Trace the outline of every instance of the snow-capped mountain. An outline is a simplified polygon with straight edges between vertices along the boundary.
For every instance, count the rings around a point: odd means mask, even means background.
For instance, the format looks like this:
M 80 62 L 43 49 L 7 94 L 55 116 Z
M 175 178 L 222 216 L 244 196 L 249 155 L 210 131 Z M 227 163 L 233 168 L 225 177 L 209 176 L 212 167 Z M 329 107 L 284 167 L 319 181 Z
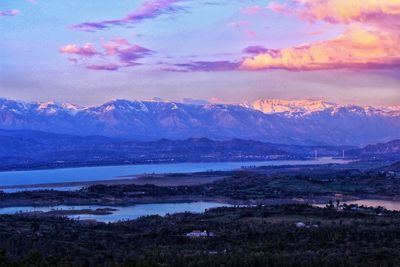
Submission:
M 257 110 L 267 114 L 274 114 L 279 113 L 288 116 L 306 116 L 316 112 L 329 111 L 334 115 L 344 109 L 349 110 L 355 113 L 361 113 L 367 115 L 397 116 L 400 116 L 400 106 L 379 107 L 348 105 L 340 105 L 320 100 L 291 100 L 269 99 L 262 99 L 254 101 L 242 103 L 241 106 Z
M 190 101 L 183 103 L 179 102 L 114 100 L 98 106 L 88 107 L 81 107 L 66 103 L 45 102 L 31 103 L 4 99 L 0 99 L 0 129 L 16 130 L 21 129 L 40 130 L 54 133 L 88 135 L 100 135 L 112 137 L 124 137 L 140 140 L 154 140 L 163 138 L 176 139 L 182 139 L 194 137 L 207 137 L 213 139 L 228 139 L 235 138 L 250 139 L 276 143 L 299 144 L 327 144 L 360 145 L 388 141 L 393 139 L 400 138 L 400 112 L 398 107 L 378 108 L 354 106 L 342 106 L 321 101 L 300 101 L 266 100 L 255 103 L 238 105 L 210 104 Z
M 289 115 L 302 114 L 306 114 L 319 111 L 322 111 L 328 108 L 332 108 L 338 105 L 320 100 L 291 100 L 269 99 L 261 99 L 251 102 L 246 102 L 240 105 L 246 107 L 261 111 L 268 114 L 280 113 L 284 113 Z

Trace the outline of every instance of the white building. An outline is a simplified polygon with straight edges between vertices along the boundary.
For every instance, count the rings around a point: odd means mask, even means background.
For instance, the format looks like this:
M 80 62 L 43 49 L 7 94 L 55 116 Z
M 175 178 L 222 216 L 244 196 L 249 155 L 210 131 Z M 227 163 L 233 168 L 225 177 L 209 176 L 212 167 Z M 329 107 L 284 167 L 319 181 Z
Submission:
M 196 230 L 186 234 L 186 237 L 211 237 L 215 235 L 211 232 L 205 231 L 200 231 Z
M 299 223 L 296 223 L 296 227 L 301 228 L 302 228 L 306 227 L 305 223 L 301 222 L 297 222 Z

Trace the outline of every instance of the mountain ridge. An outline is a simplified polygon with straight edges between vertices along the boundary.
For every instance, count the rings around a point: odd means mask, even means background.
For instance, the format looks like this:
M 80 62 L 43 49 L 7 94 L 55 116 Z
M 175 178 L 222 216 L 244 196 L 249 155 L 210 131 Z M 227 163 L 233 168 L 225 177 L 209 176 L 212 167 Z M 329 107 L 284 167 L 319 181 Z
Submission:
M 308 115 L 315 112 L 319 112 L 329 110 L 334 113 L 341 109 L 357 109 L 366 113 L 367 114 L 378 114 L 386 116 L 400 116 L 400 106 L 362 106 L 353 104 L 341 105 L 335 103 L 329 102 L 322 100 L 293 100 L 271 99 L 261 99 L 250 102 L 245 102 L 239 105 L 261 111 L 268 114 L 280 113 L 293 116 L 294 115 Z
M 7 170 L 88 166 L 130 164 L 166 163 L 177 162 L 208 162 L 281 160 L 313 158 L 315 150 L 318 150 L 319 156 L 340 156 L 343 150 L 354 149 L 354 147 L 316 146 L 303 146 L 267 143 L 251 140 L 236 139 L 226 140 L 213 140 L 206 138 L 192 138 L 181 140 L 162 139 L 153 141 L 140 141 L 136 140 L 112 138 L 100 136 L 85 136 L 63 135 L 39 131 L 25 130 L 0 130 L 0 170 Z
M 234 138 L 258 140 L 264 142 L 294 144 L 324 145 L 363 145 L 387 141 L 400 138 L 400 113 L 397 117 L 397 108 L 387 108 L 390 112 L 376 108 L 355 106 L 344 106 L 315 102 L 313 107 L 296 113 L 280 112 L 266 113 L 256 109 L 237 104 L 204 104 L 192 100 L 185 103 L 158 100 L 148 101 L 133 101 L 121 99 L 113 100 L 100 105 L 89 107 L 82 107 L 68 103 L 44 102 L 25 102 L 6 99 L 0 99 L 0 129 L 15 130 L 24 129 L 51 132 L 59 134 L 98 135 L 151 141 L 163 138 L 172 139 L 182 139 L 194 137 L 205 137 L 218 140 Z M 294 109 L 298 109 L 299 102 L 293 103 L 287 102 Z

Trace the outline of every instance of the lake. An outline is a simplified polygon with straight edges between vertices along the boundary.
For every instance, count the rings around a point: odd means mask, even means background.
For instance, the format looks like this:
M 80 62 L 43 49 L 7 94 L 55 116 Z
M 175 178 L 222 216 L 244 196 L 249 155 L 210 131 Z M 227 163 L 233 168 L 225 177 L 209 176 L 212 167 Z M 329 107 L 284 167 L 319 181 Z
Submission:
M 70 168 L 23 171 L 10 171 L 0 172 L 0 188 L 6 186 L 57 183 L 90 181 L 119 179 L 123 176 L 146 174 L 177 173 L 186 173 L 207 171 L 211 170 L 216 171 L 224 171 L 238 169 L 242 167 L 247 167 L 297 165 L 311 165 L 337 163 L 338 164 L 348 163 L 349 161 L 339 159 L 327 158 L 321 158 L 316 160 L 286 160 L 247 162 L 233 162 L 181 163 L 159 164 L 137 165 L 104 166 L 92 167 Z
M 20 212 L 25 212 L 40 211 L 47 212 L 47 211 L 60 209 L 67 210 L 76 209 L 74 210 L 87 209 L 107 208 L 118 209 L 112 213 L 114 214 L 102 215 L 93 215 L 89 214 L 79 215 L 68 215 L 68 218 L 84 220 L 95 220 L 101 222 L 114 222 L 122 220 L 130 220 L 149 215 L 157 215 L 164 216 L 167 214 L 171 214 L 184 212 L 201 213 L 207 209 L 225 206 L 230 206 L 232 205 L 212 202 L 193 202 L 191 203 L 171 203 L 149 204 L 143 204 L 128 206 L 102 206 L 98 205 L 84 206 L 64 206 L 42 207 L 12 207 L 0 208 L 0 214 L 14 214 Z
M 357 205 L 361 206 L 363 205 L 367 207 L 372 207 L 376 208 L 378 207 L 382 207 L 388 210 L 400 211 L 400 201 L 386 200 L 363 199 L 362 199 L 358 200 L 350 201 L 346 201 L 342 202 L 342 204 L 344 203 L 348 205 L 354 204 Z M 312 206 L 323 208 L 325 208 L 327 204 L 315 204 Z
M 355 204 L 360 206 L 362 205 L 370 207 L 382 207 L 388 210 L 391 210 L 400 211 L 400 201 L 380 200 L 374 200 L 370 199 L 372 200 L 362 200 L 348 201 L 344 203 L 349 204 Z

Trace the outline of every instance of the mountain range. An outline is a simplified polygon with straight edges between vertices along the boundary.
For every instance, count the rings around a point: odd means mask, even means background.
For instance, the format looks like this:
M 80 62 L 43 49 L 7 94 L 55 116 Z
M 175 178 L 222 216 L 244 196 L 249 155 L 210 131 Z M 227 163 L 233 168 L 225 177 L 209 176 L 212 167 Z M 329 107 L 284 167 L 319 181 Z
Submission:
M 339 105 L 318 100 L 287 101 L 283 100 L 261 100 L 249 103 L 233 104 L 212 104 L 202 101 L 193 101 L 177 102 L 157 100 L 147 101 L 114 100 L 97 106 L 83 107 L 67 103 L 43 102 L 27 102 L 5 99 L 0 99 L 0 129 L 13 130 L 31 130 L 42 131 L 60 134 L 69 134 L 85 136 L 90 135 L 99 135 L 115 138 L 128 138 L 132 140 L 147 141 L 158 140 L 163 138 L 174 139 L 200 138 L 204 137 L 217 140 L 225 140 L 236 138 L 253 140 L 265 142 L 304 145 L 354 145 L 361 146 L 373 143 L 384 142 L 400 138 L 400 107 L 367 107 L 351 105 Z
M 336 146 L 305 146 L 265 143 L 258 141 L 237 139 L 218 141 L 205 138 L 192 138 L 184 140 L 172 140 L 162 139 L 155 141 L 139 141 L 126 139 L 97 136 L 79 136 L 59 134 L 28 130 L 0 130 L 0 170 L 23 169 L 58 167 L 121 164 L 156 163 L 187 162 L 249 161 L 261 161 L 265 160 L 314 158 L 316 149 L 319 156 L 342 156 L 342 151 L 354 149 L 356 147 Z
M 278 113 L 287 116 L 306 116 L 314 113 L 328 110 L 333 114 L 339 112 L 344 109 L 352 110 L 354 112 L 362 112 L 368 115 L 379 115 L 387 117 L 400 117 L 400 106 L 383 106 L 377 107 L 369 106 L 341 105 L 321 100 L 292 100 L 270 99 L 264 99 L 262 100 L 258 100 L 251 102 L 246 102 L 239 105 L 261 111 L 268 114 L 274 114 Z

